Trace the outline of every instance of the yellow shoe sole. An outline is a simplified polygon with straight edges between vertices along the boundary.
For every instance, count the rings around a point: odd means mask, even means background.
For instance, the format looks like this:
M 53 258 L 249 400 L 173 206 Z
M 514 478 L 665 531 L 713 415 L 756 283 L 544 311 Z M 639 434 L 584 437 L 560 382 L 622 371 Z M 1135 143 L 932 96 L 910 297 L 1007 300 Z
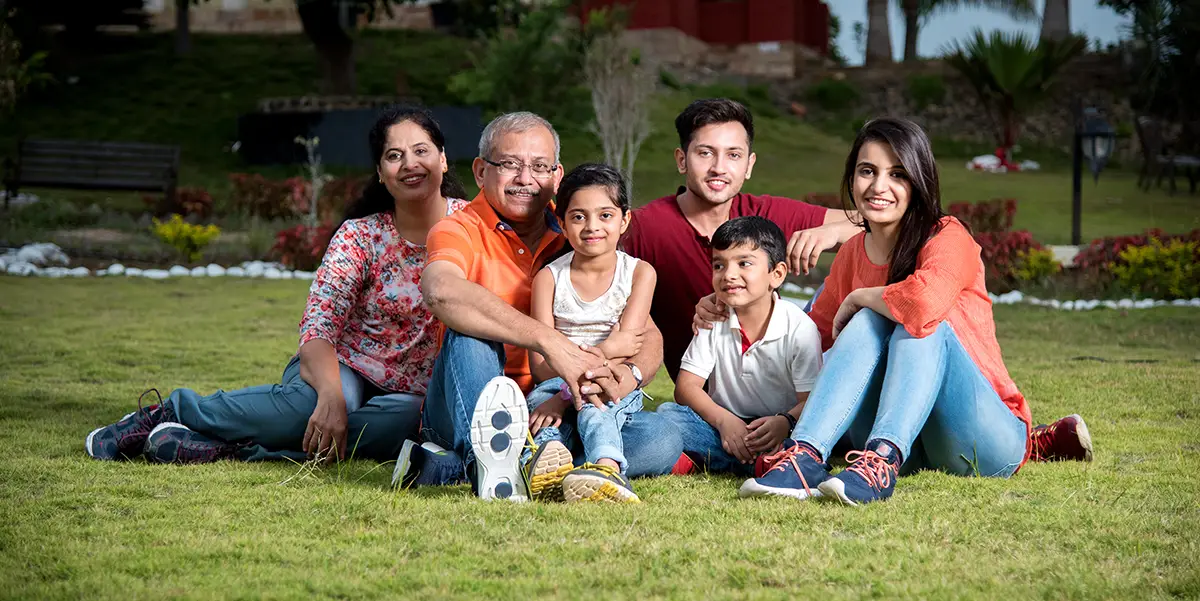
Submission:
M 569 503 L 578 502 L 636 503 L 641 503 L 640 499 L 633 491 L 601 477 L 583 474 L 575 474 L 564 479 L 562 487 L 565 500 Z
M 540 501 L 563 501 L 563 479 L 573 468 L 573 458 L 569 450 L 560 441 L 550 441 L 542 449 L 529 473 L 529 489 L 532 499 Z

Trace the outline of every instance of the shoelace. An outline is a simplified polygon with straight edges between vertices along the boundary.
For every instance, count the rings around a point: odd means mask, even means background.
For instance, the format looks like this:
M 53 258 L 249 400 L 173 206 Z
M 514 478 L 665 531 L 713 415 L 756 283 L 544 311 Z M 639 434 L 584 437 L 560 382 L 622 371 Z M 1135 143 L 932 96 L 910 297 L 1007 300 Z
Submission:
M 161 406 L 163 402 L 160 392 L 154 387 L 143 392 L 138 398 L 138 412 L 144 414 L 148 414 L 148 412 L 156 406 Z M 144 407 L 141 400 L 151 392 L 155 394 L 158 399 L 158 403 L 149 407 Z
M 1057 423 L 1049 425 L 1040 425 L 1034 428 L 1031 434 L 1032 457 L 1039 459 L 1043 457 L 1051 445 L 1054 434 L 1058 424 Z
M 773 466 L 767 471 L 769 472 L 777 470 L 784 471 L 790 466 L 798 475 L 807 494 L 811 495 L 812 492 L 796 460 L 796 456 L 802 454 L 810 456 L 819 463 L 819 459 L 815 457 L 811 451 L 799 444 L 795 444 L 790 447 L 786 447 L 775 453 L 766 457 L 766 461 Z
M 883 457 L 872 451 L 850 451 L 846 456 L 846 460 L 852 464 L 846 469 L 859 475 L 867 482 L 869 486 L 878 491 L 888 487 L 896 473 L 896 469 Z

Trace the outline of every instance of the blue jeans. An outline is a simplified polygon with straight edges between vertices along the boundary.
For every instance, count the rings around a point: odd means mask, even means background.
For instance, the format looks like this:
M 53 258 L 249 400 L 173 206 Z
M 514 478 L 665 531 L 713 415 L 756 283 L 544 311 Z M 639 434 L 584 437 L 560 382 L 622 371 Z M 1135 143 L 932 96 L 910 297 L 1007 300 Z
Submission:
M 475 459 L 470 442 L 470 426 L 478 396 L 491 378 L 504 375 L 505 353 L 502 343 L 474 338 L 447 328 L 440 353 L 435 363 L 422 420 L 422 438 L 454 450 L 464 461 L 469 476 Z M 628 415 L 620 433 L 630 477 L 668 474 L 682 451 L 682 444 L 677 433 L 666 420 L 653 413 L 638 411 Z M 573 431 L 564 419 L 563 427 L 544 429 L 539 434 L 552 429 L 544 443 L 554 439 L 572 442 Z
M 563 425 L 557 428 L 549 427 L 543 428 L 534 436 L 535 443 L 540 445 L 555 439 L 564 440 L 561 429 L 569 427 L 569 421 L 575 419 L 575 428 L 582 443 L 584 459 L 590 463 L 596 463 L 601 459 L 610 459 L 618 463 L 623 474 L 628 470 L 628 464 L 623 450 L 622 431 L 631 415 L 642 410 L 644 394 L 641 390 L 635 390 L 617 403 L 607 402 L 607 411 L 602 411 L 590 403 L 585 403 L 580 411 L 568 410 L 563 417 Z M 560 392 L 564 381 L 557 377 L 540 383 L 528 396 L 530 414 L 542 404 Z
M 179 422 L 196 432 L 221 440 L 242 444 L 234 457 L 247 461 L 291 459 L 304 462 L 306 455 L 301 449 L 304 434 L 317 402 L 317 392 L 300 377 L 300 357 L 294 356 L 284 370 L 280 384 L 263 385 L 230 391 L 219 390 L 211 395 L 203 396 L 190 389 L 175 389 L 165 401 L 174 411 Z M 423 399 L 420 395 L 382 391 L 349 367 L 340 365 L 340 374 L 348 415 L 347 455 L 379 461 L 396 460 L 405 439 L 416 438 Z
M 658 407 L 657 412 L 671 422 L 679 432 L 682 439 L 684 452 L 704 466 L 709 472 L 730 473 L 740 476 L 751 476 L 753 471 L 753 464 L 743 464 L 723 448 L 719 431 L 707 422 L 691 408 L 672 402 L 666 402 Z
M 847 433 L 856 449 L 862 449 L 869 440 L 883 439 L 895 445 L 904 461 L 902 474 L 924 468 L 940 470 L 957 475 L 1012 476 L 1024 458 L 1027 436 L 1026 425 L 1009 410 L 966 352 L 949 324 L 943 321 L 933 333 L 923 338 L 912 337 L 903 327 L 869 309 L 861 309 L 849 322 L 825 357 L 825 363 L 791 438 L 811 444 L 826 460 L 834 442 Z

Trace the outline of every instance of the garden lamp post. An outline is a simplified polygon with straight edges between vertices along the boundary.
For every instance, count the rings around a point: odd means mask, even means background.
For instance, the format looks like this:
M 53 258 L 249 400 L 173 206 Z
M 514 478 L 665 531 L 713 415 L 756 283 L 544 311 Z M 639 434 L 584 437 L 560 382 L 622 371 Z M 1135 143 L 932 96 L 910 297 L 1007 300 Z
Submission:
M 1072 234 L 1072 245 L 1081 245 L 1082 181 L 1082 162 L 1086 158 L 1095 181 L 1098 182 L 1099 173 L 1103 169 L 1115 146 L 1115 132 L 1095 108 L 1084 108 L 1077 104 L 1074 137 L 1073 165 Z

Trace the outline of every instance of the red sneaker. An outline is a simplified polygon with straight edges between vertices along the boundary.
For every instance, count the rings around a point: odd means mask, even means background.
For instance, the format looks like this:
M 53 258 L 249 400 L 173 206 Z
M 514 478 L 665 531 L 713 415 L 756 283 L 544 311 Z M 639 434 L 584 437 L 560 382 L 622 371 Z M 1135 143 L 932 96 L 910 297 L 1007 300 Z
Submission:
M 756 456 L 754 467 L 754 478 L 762 478 L 774 465 L 770 459 L 774 458 L 774 455 L 766 453 Z
M 1049 425 L 1039 425 L 1032 429 L 1030 436 L 1032 449 L 1030 461 L 1061 461 L 1066 460 L 1091 462 L 1093 458 L 1093 445 L 1087 426 L 1077 413 L 1062 418 Z
M 685 453 L 681 453 L 680 457 L 674 465 L 670 473 L 674 475 L 687 475 L 696 471 L 696 465 Z

